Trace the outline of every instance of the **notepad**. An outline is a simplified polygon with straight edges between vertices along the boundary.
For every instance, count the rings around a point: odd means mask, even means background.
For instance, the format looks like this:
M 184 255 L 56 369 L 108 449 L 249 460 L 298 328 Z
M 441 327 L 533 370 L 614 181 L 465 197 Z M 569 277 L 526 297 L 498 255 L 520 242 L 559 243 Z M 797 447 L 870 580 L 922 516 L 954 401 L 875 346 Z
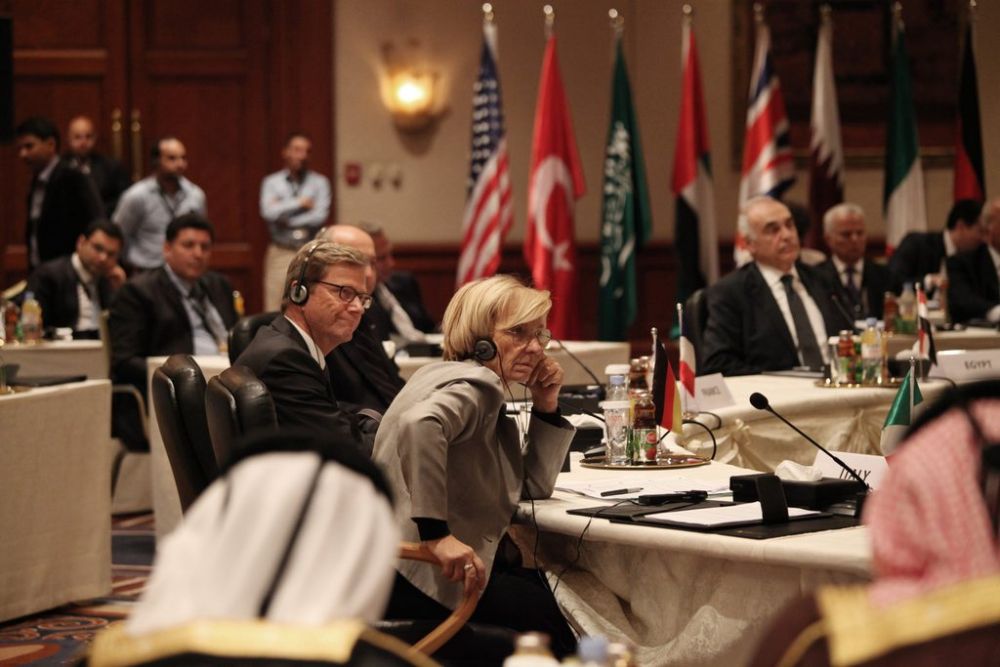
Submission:
M 736 526 L 758 524 L 763 521 L 761 506 L 759 502 L 753 502 L 734 505 L 700 508 L 696 509 L 650 514 L 644 515 L 643 519 L 693 528 L 709 529 Z M 820 512 L 792 507 L 788 507 L 789 520 L 817 517 L 826 515 Z

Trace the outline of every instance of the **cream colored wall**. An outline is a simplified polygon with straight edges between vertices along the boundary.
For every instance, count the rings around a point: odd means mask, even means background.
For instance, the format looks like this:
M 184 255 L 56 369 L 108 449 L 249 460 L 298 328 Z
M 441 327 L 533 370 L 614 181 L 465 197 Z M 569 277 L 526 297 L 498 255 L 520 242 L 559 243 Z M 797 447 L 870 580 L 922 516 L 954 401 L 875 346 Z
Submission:
M 347 162 L 361 163 L 365 177 L 359 187 L 349 187 L 337 175 L 337 220 L 348 222 L 366 218 L 381 220 L 397 243 L 453 243 L 459 240 L 468 166 L 471 89 L 477 71 L 481 40 L 481 4 L 474 0 L 337 0 L 335 14 L 335 116 L 336 162 L 340 171 Z M 610 100 L 611 39 L 606 10 L 615 5 L 626 18 L 626 52 L 641 129 L 653 209 L 654 237 L 673 238 L 673 200 L 670 182 L 679 101 L 681 0 L 558 0 L 551 3 L 555 7 L 560 60 L 588 190 L 577 206 L 576 232 L 579 240 L 597 240 L 600 211 L 601 171 Z M 499 37 L 499 57 L 515 202 L 515 225 L 510 241 L 523 238 L 534 107 L 545 40 L 540 0 L 494 0 Z M 743 136 L 733 136 L 731 113 L 742 113 L 732 98 L 732 0 L 699 0 L 695 21 L 709 121 L 720 237 L 729 238 L 735 226 L 739 172 L 732 167 L 731 146 Z M 380 100 L 381 43 L 390 41 L 439 73 L 439 85 L 447 110 L 434 131 L 415 137 L 398 134 Z M 1000 196 L 1000 134 L 994 110 L 1000 107 L 1000 59 L 979 57 L 979 75 L 988 195 Z M 866 208 L 871 233 L 881 234 L 882 173 L 880 169 L 849 169 L 845 196 Z M 930 226 L 940 228 L 951 202 L 951 168 L 938 168 L 925 170 Z M 978 39 L 1000 32 L 1000 2 L 979 3 Z M 388 182 L 376 189 L 369 176 L 381 166 L 386 172 L 399 168 L 403 181 L 398 189 Z M 807 201 L 808 175 L 801 172 L 789 198 Z M 405 46 L 415 38 L 420 47 Z

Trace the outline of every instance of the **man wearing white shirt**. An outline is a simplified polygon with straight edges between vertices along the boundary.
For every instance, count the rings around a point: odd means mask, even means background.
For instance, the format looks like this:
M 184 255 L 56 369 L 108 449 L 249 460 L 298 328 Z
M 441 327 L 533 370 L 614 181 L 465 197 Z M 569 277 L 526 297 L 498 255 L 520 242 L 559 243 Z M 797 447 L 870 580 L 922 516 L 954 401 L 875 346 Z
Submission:
M 882 319 L 885 292 L 890 289 L 889 273 L 887 267 L 865 258 L 867 239 L 864 210 L 854 203 L 843 203 L 830 208 L 824 216 L 824 238 L 831 252 L 831 256 L 816 267 L 827 281 L 833 298 L 856 320 L 872 317 Z
M 957 254 L 947 260 L 949 283 L 948 305 L 953 321 L 964 322 L 973 319 L 985 319 L 993 323 L 1000 322 L 1000 197 L 987 203 L 983 208 L 982 215 L 986 236 L 986 243 L 971 251 Z
M 827 337 L 851 326 L 848 318 L 839 313 L 829 297 L 827 286 L 815 270 L 797 262 L 800 248 L 798 234 L 787 206 L 772 198 L 761 195 L 748 201 L 741 212 L 739 224 L 754 260 L 722 279 L 707 291 L 709 315 L 704 337 L 704 363 L 699 366 L 699 374 L 720 372 L 726 375 L 741 375 L 799 367 L 820 368 L 827 360 Z
M 266 312 L 279 309 L 286 270 L 296 251 L 315 236 L 328 220 L 331 201 L 330 181 L 324 176 L 308 169 L 311 141 L 306 135 L 296 132 L 288 136 L 282 151 L 282 159 L 286 168 L 265 177 L 262 182 L 260 194 L 260 215 L 266 221 L 271 238 L 265 259 L 264 272 L 264 295 Z
M 364 454 L 371 454 L 377 423 L 365 414 L 355 415 L 341 408 L 336 399 L 326 369 L 325 357 L 341 344 L 351 340 L 364 312 L 372 303 L 372 296 L 367 292 L 366 273 L 369 263 L 368 257 L 353 248 L 320 240 L 308 243 L 299 250 L 287 268 L 281 313 L 269 325 L 262 327 L 235 363 L 247 367 L 267 386 L 274 402 L 278 423 L 283 428 L 300 426 L 324 441 L 339 442 L 349 438 Z

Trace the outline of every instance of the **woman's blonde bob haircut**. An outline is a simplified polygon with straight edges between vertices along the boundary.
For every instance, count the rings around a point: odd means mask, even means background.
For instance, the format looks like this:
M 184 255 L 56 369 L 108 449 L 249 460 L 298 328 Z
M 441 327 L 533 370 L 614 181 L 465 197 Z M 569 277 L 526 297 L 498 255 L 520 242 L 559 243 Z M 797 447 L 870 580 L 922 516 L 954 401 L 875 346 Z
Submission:
M 468 283 L 460 288 L 452 298 L 445 312 L 442 326 L 444 334 L 443 347 L 443 359 L 452 361 L 472 358 L 476 339 L 492 339 L 496 329 L 508 329 L 541 318 L 546 318 L 551 308 L 550 292 L 525 286 L 519 279 L 509 275 L 497 275 Z

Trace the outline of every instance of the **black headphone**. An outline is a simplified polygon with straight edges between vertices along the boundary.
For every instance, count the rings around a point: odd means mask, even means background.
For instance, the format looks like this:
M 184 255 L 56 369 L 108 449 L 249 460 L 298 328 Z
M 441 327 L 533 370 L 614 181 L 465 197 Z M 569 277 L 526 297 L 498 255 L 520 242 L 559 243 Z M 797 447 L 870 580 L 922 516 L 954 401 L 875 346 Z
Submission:
M 481 363 L 489 362 L 496 357 L 498 351 L 495 342 L 490 338 L 478 338 L 475 342 L 473 347 L 472 358 Z
M 312 256 L 321 243 L 316 242 L 308 252 L 295 285 L 290 287 L 289 294 L 289 301 L 294 304 L 303 307 L 309 298 L 309 289 L 305 282 L 307 270 Z

